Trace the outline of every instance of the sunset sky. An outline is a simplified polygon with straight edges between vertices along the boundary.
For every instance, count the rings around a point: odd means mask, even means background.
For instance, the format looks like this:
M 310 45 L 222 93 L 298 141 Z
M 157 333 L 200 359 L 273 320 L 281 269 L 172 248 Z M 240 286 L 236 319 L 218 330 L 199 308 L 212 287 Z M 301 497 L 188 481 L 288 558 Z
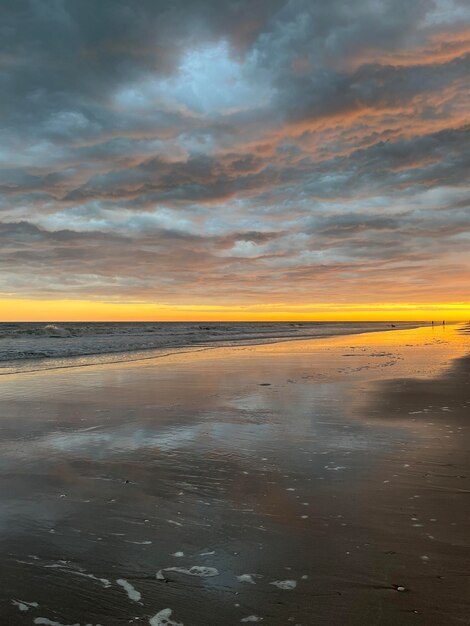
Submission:
M 470 319 L 470 3 L 460 0 L 2 0 L 0 14 L 0 319 L 395 319 Z

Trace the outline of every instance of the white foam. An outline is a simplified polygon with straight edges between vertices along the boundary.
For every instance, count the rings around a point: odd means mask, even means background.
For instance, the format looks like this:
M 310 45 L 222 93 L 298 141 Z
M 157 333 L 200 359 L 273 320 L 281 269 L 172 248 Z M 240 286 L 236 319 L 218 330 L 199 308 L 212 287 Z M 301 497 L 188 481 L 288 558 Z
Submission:
M 219 575 L 219 572 L 216 568 L 203 566 L 193 566 L 189 568 L 177 567 L 172 567 L 164 568 L 163 571 L 172 571 L 189 575 L 193 576 L 204 577 L 211 577 Z M 161 573 L 161 569 L 159 573 Z
M 70 573 L 71 574 L 84 577 L 89 578 L 98 582 L 102 584 L 106 588 L 111 587 L 111 583 L 108 579 L 96 577 L 95 575 L 87 573 L 79 567 L 79 569 L 63 561 L 61 562 L 44 566 L 46 568 L 55 569 L 59 569 Z
M 129 582 L 124 579 L 117 579 L 116 582 L 119 585 L 124 588 L 130 600 L 136 601 L 137 602 L 141 600 L 141 593 L 136 590 Z
M 80 626 L 80 624 L 62 624 L 59 622 L 54 622 L 49 619 L 46 618 L 48 617 L 37 617 L 34 621 L 35 624 L 41 624 L 44 626 Z
M 282 581 L 274 581 L 270 583 L 270 584 L 275 586 L 283 590 L 290 590 L 294 589 L 297 585 L 297 582 L 294 580 L 284 580 Z
M 75 624 L 63 624 L 60 622 L 54 622 L 46 617 L 37 617 L 34 621 L 35 624 L 40 624 L 43 626 L 79 626 L 81 625 L 77 623 Z M 93 626 L 93 624 L 86 624 L 83 626 Z M 95 624 L 95 626 L 101 626 L 101 624 Z
M 249 574 L 243 574 L 236 577 L 239 582 L 244 582 L 254 584 L 256 584 L 253 578 L 253 575 Z
M 184 552 L 180 551 L 173 553 L 171 556 L 178 558 L 184 557 Z
M 98 582 L 102 584 L 104 586 L 103 587 L 107 588 L 111 587 L 111 583 L 108 579 L 102 578 L 97 577 L 92 574 L 83 573 L 81 572 L 73 572 L 77 575 L 78 575 L 89 578 Z
M 36 608 L 39 606 L 37 602 L 29 602 L 16 600 L 12 600 L 13 605 L 18 607 L 20 611 L 27 611 L 31 608 Z
M 243 623 L 254 622 L 259 622 L 263 620 L 263 618 L 255 615 L 251 615 L 239 620 Z
M 185 626 L 181 622 L 177 622 L 170 619 L 172 613 L 171 609 L 167 608 L 162 610 L 152 617 L 149 621 L 150 626 Z

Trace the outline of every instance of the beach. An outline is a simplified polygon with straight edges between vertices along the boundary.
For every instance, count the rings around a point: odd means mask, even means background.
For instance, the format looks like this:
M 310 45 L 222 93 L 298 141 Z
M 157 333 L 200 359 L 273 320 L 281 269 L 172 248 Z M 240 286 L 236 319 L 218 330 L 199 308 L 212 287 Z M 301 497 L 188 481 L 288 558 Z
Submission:
M 2 322 L 0 326 L 0 375 L 23 371 L 126 361 L 133 359 L 153 358 L 181 351 L 205 349 L 220 346 L 252 345 L 312 338 L 321 338 L 396 329 L 416 328 L 420 323 L 400 322 L 298 322 L 205 322 L 201 323 L 183 322 L 121 322 L 11 323 Z
M 469 624 L 470 607 L 469 565 L 470 428 L 470 336 L 463 325 L 428 326 L 381 332 L 363 332 L 272 343 L 215 347 L 104 363 L 99 360 L 61 362 L 54 368 L 9 369 L 1 381 L 1 524 L 0 623 L 8 625 L 85 626 L 139 624 L 154 626 L 226 626 L 234 624 L 362 626 L 366 624 L 433 626 Z

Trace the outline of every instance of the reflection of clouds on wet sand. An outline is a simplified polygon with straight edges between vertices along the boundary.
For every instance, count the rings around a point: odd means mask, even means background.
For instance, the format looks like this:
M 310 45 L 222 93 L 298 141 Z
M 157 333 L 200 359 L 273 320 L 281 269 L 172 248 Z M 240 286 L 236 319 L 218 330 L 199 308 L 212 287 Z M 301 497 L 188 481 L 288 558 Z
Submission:
M 428 599 L 442 593 L 422 575 L 448 569 L 450 557 L 460 569 L 461 559 L 450 539 L 463 545 L 460 509 L 450 503 L 464 488 L 464 468 L 447 466 L 466 435 L 465 424 L 454 421 L 468 399 L 462 391 L 465 377 L 459 363 L 446 378 L 401 383 L 377 381 L 390 373 L 404 377 L 412 366 L 430 374 L 446 365 L 451 351 L 464 353 L 466 342 L 448 328 L 449 343 L 435 343 L 427 331 L 404 332 L 331 340 L 177 356 L 157 364 L 126 364 L 15 377 L 5 383 L 5 437 L 1 445 L 3 498 L 1 536 L 9 553 L 0 580 L 9 590 L 10 600 L 39 602 L 41 611 L 27 614 L 54 620 L 59 606 L 66 617 L 61 623 L 107 623 L 104 616 L 131 616 L 155 623 L 180 623 L 202 626 L 209 606 L 214 623 L 238 623 L 256 615 L 266 623 L 309 623 L 310 613 L 304 597 L 318 598 L 320 615 L 347 624 L 372 614 L 380 597 L 386 615 L 393 615 L 398 586 L 414 591 L 402 594 L 405 607 L 430 610 Z M 358 367 L 390 358 L 393 341 L 394 367 L 338 372 L 339 365 L 355 360 Z M 25 597 L 25 584 L 36 593 Z M 289 603 L 280 602 L 280 594 L 289 596 Z M 445 582 L 440 585 L 454 598 Z

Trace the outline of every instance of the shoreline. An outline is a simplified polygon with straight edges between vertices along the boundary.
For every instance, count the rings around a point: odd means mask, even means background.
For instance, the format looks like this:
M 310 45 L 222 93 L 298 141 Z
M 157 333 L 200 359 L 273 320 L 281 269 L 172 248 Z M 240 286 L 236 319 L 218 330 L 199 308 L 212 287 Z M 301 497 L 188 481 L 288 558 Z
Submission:
M 369 326 L 364 329 L 352 328 L 335 333 L 314 335 L 310 334 L 290 336 L 272 334 L 268 336 L 228 338 L 218 337 L 210 340 L 206 339 L 192 343 L 185 342 L 169 346 L 140 348 L 118 349 L 100 352 L 86 352 L 61 356 L 29 356 L 20 358 L 0 359 L 0 376 L 39 371 L 62 369 L 138 361 L 164 357 L 184 352 L 196 352 L 221 348 L 231 348 L 273 344 L 296 341 L 322 340 L 331 337 L 341 337 L 380 332 L 387 332 L 426 327 L 424 324 L 407 322 L 400 323 L 396 322 L 394 327 L 376 328 Z M 44 367 L 29 368 L 29 364 L 43 364 Z M 455 323 L 448 326 L 457 326 L 461 323 Z M 377 325 L 386 324 L 377 321 Z M 130 358 L 124 358 L 126 354 Z M 362 324 L 370 324 L 366 322 Z M 320 327 L 322 323 L 318 323 Z

